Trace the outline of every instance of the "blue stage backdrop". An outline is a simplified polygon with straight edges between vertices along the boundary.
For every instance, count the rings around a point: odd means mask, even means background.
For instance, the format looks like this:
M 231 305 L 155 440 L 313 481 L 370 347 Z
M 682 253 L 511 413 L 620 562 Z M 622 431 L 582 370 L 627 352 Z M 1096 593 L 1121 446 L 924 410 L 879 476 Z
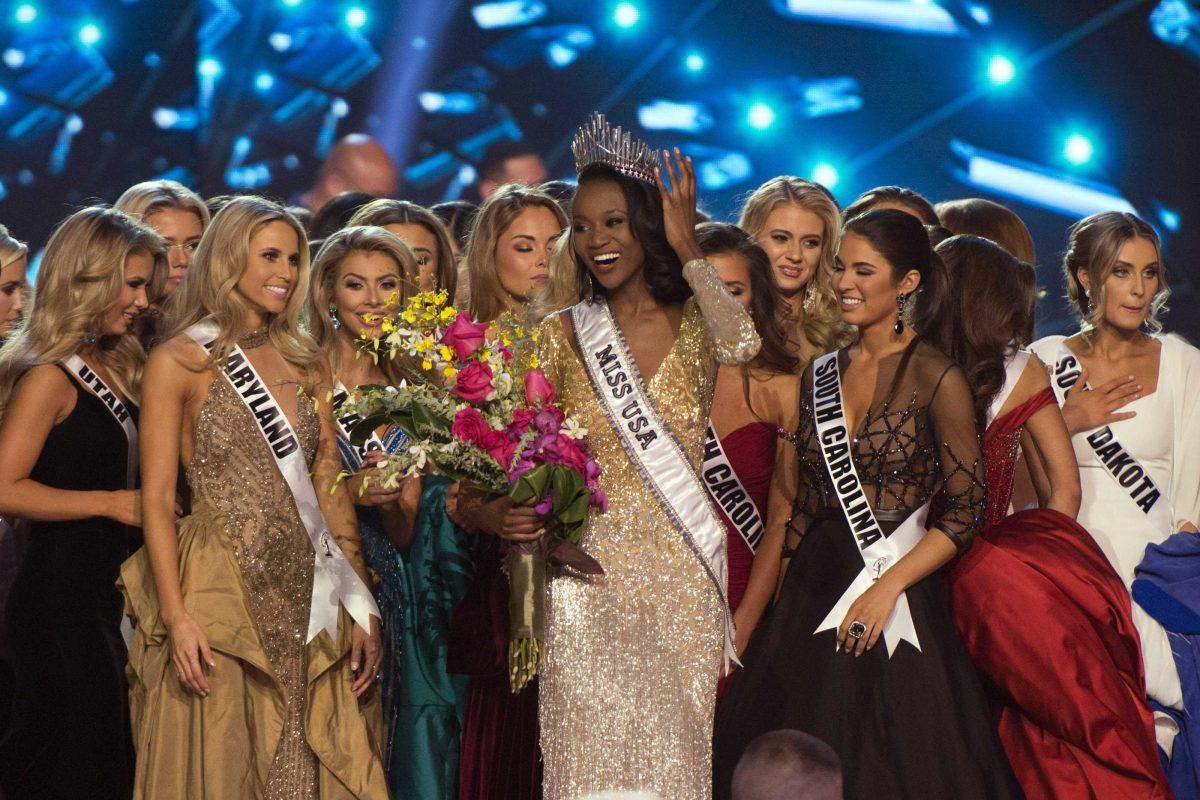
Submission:
M 0 220 L 38 247 L 67 208 L 95 199 L 111 202 L 127 184 L 161 175 L 180 179 L 207 195 L 251 191 L 288 199 L 307 189 L 331 143 L 348 132 L 376 135 L 403 167 L 402 196 L 427 203 L 474 195 L 475 166 L 491 142 L 522 138 L 543 155 L 554 177 L 570 177 L 569 137 L 590 110 L 598 109 L 656 145 L 681 145 L 698 163 L 705 208 L 718 218 L 733 218 L 743 196 L 766 178 L 786 172 L 821 180 L 844 204 L 875 184 L 906 184 L 935 201 L 980 195 L 1012 205 L 1033 230 L 1044 288 L 1039 333 L 1066 331 L 1075 325 L 1062 301 L 1061 255 L 1069 222 L 1101 208 L 1134 210 L 1159 228 L 1174 296 L 1167 326 L 1197 340 L 1200 317 L 1193 312 L 1200 254 L 1196 102 L 1200 84 L 1200 8 L 1192 0 L 1024 2 L 947 0 L 650 0 L 448 2 L 444 0 L 11 0 L 0 8 Z

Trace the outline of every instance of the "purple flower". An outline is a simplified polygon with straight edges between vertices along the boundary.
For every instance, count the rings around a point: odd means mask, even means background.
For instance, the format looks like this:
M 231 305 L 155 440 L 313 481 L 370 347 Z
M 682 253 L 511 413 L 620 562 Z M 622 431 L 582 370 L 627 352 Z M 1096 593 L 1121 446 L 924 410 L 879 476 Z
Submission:
M 559 433 L 561 418 L 549 410 L 543 410 L 538 412 L 534 418 L 534 424 L 540 434 L 544 434 Z
M 608 500 L 606 494 L 598 487 L 591 490 L 589 501 L 590 505 L 598 509 L 599 513 L 606 513 L 608 505 Z
M 553 509 L 554 497 L 554 493 L 551 489 L 547 494 L 534 508 L 535 512 L 544 517 L 548 517 Z

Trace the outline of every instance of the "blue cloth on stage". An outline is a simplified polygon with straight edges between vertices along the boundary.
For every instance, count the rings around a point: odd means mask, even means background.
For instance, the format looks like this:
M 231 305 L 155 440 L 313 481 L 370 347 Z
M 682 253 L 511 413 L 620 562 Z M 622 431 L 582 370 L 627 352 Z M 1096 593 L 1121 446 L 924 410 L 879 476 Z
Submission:
M 1182 687 L 1184 711 L 1166 708 L 1152 701 L 1153 708 L 1170 716 L 1179 727 L 1169 761 L 1164 759 L 1164 767 L 1178 800 L 1200 800 L 1200 655 L 1200 535 L 1180 531 L 1159 544 L 1148 545 L 1143 562 L 1136 569 L 1132 592 L 1134 600 L 1166 629 Z

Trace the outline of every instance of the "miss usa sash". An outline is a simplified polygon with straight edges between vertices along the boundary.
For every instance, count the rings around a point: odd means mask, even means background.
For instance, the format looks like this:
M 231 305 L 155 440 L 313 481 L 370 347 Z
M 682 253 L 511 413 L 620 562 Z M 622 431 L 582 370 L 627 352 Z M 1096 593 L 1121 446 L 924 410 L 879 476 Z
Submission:
M 1110 426 L 1104 426 L 1086 434 L 1084 438 L 1105 470 L 1120 488 L 1121 493 L 1129 497 L 1132 503 L 1148 517 L 1151 523 L 1157 530 L 1170 531 L 1175 528 L 1169 500 L 1163 499 L 1163 494 L 1153 480 L 1150 474 L 1118 440 Z M 1060 342 L 1060 347 L 1051 381 L 1056 397 L 1060 405 L 1064 403 L 1069 390 L 1077 384 L 1083 368 L 1078 359 L 1064 342 Z
M 315 555 L 313 584 L 306 644 L 323 630 L 336 637 L 339 603 L 364 630 L 370 631 L 370 616 L 381 617 L 372 595 L 345 558 L 331 532 L 321 510 L 297 436 L 264 382 L 239 346 L 235 345 L 219 368 L 251 413 L 272 454 L 278 468 L 293 497 L 302 522 L 309 536 Z M 209 352 L 219 330 L 211 320 L 204 320 L 187 329 L 186 334 Z
M 864 564 L 863 568 L 813 633 L 837 629 L 844 620 L 851 606 L 876 580 L 914 547 L 927 532 L 921 523 L 928 513 L 929 501 L 914 512 L 889 536 L 884 535 L 866 498 L 852 458 L 851 437 L 848 431 L 842 397 L 837 350 L 814 359 L 812 401 L 816 432 L 829 477 Z M 901 593 L 883 629 L 883 636 L 890 658 L 901 641 L 907 640 L 919 651 L 920 646 L 906 595 Z
M 733 622 L 727 599 L 727 566 L 725 529 L 711 505 L 699 477 L 673 434 L 650 399 L 643 380 L 606 302 L 600 299 L 578 304 L 570 309 L 576 339 L 592 388 L 609 423 L 633 464 L 687 544 L 700 561 L 719 596 L 724 614 L 725 659 L 739 665 L 733 641 Z
M 138 432 L 129 411 L 116 393 L 111 390 L 97 373 L 88 367 L 79 355 L 72 355 L 63 364 L 74 374 L 90 392 L 100 399 L 124 432 L 128 443 L 126 464 L 127 468 L 126 483 L 127 490 L 136 488 L 139 462 Z
M 707 429 L 702 475 L 705 487 L 712 498 L 721 506 L 729 520 L 737 530 L 752 552 L 756 551 L 764 531 L 763 518 L 752 497 L 733 468 L 711 424 Z
M 342 414 L 342 408 L 351 394 L 341 382 L 337 380 L 332 396 L 333 415 L 338 436 L 338 443 L 344 466 L 348 469 L 356 471 L 360 469 L 367 453 L 374 451 L 390 454 L 403 447 L 407 441 L 407 436 L 398 428 L 391 429 L 382 439 L 373 432 L 361 445 L 354 445 L 351 440 L 352 429 L 362 420 L 359 415 L 352 413 Z

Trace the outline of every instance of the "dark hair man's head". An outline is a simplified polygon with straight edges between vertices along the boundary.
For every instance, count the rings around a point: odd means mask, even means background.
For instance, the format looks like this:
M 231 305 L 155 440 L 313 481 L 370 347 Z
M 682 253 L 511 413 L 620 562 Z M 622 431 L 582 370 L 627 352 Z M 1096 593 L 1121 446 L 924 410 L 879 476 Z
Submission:
M 749 744 L 739 761 L 732 780 L 732 800 L 843 800 L 841 762 L 831 747 L 812 735 L 796 730 L 784 729 L 763 734 Z
M 545 182 L 549 176 L 540 155 L 528 142 L 503 140 L 494 144 L 485 152 L 478 169 L 478 186 L 481 200 L 486 200 L 501 186 L 508 183 L 515 183 L 531 187 L 535 187 Z

